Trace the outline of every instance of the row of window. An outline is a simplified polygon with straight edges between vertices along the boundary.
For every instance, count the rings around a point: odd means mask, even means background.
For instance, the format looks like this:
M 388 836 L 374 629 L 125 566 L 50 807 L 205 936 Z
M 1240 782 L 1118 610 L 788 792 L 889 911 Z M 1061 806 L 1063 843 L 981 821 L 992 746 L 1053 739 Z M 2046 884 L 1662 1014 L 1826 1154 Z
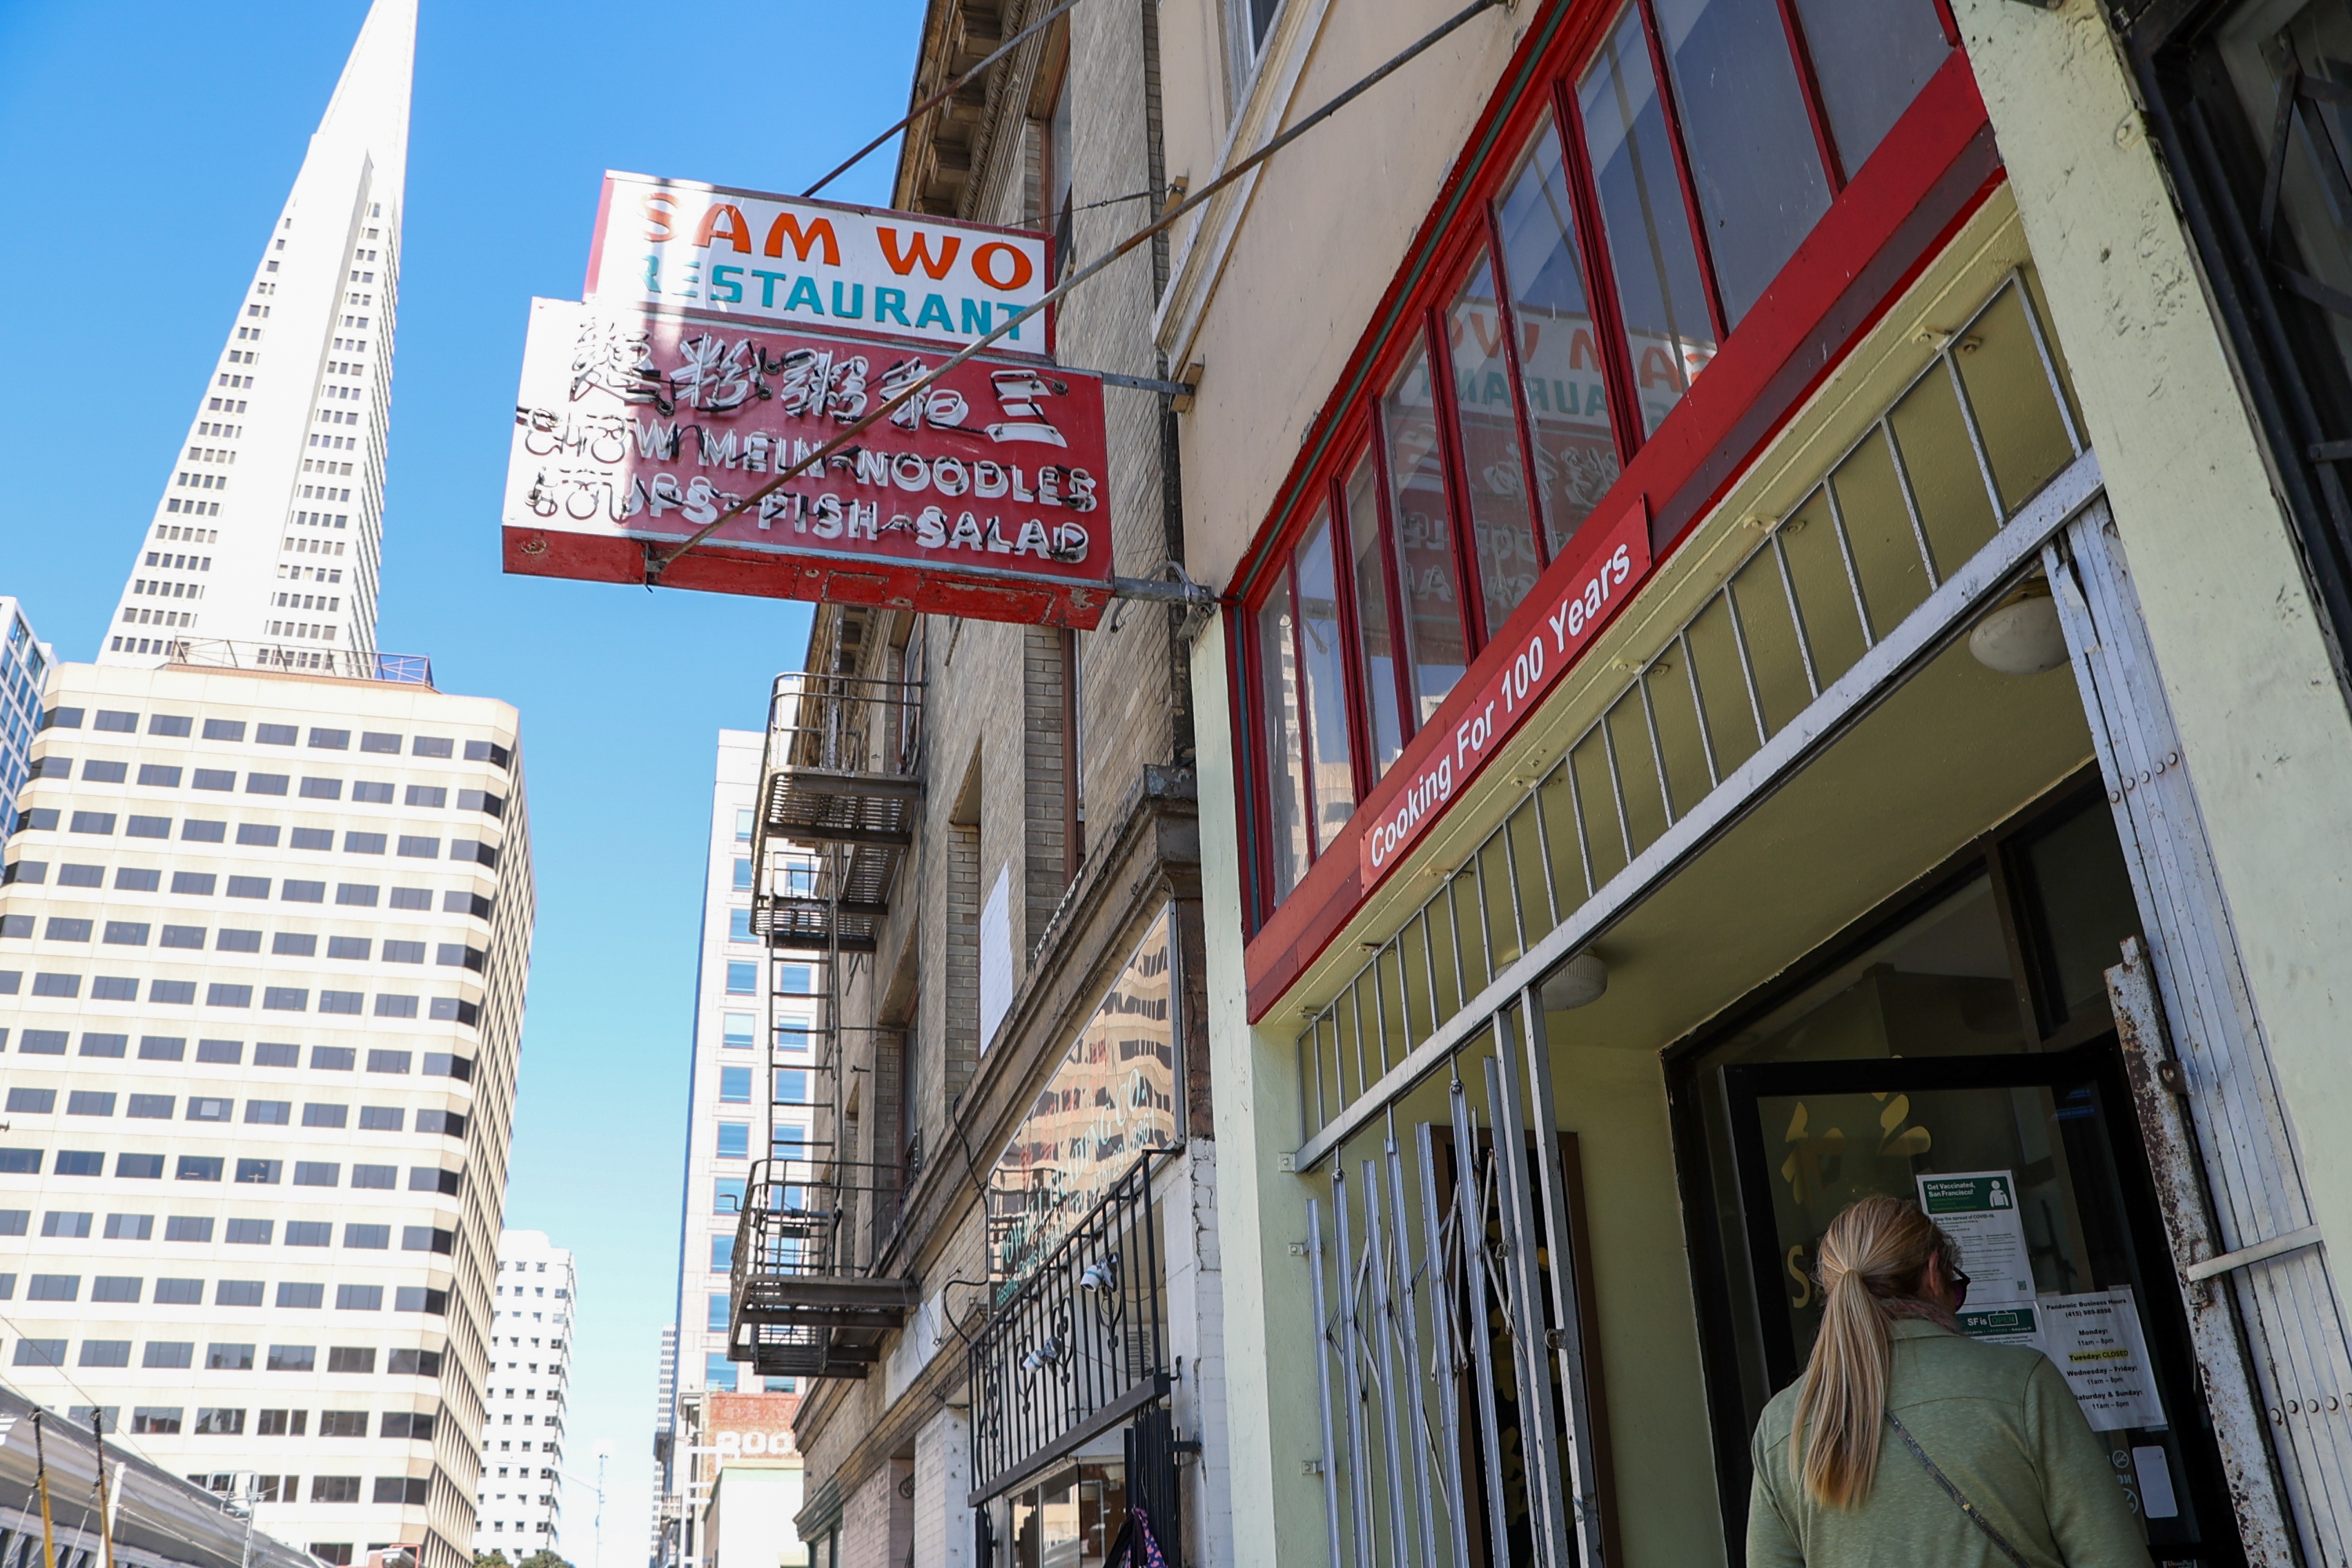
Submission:
M 111 1119 L 120 1100 L 127 1100 L 128 1119 L 172 1121 L 176 1099 L 171 1095 L 78 1089 L 66 1091 L 66 1115 Z M 6 1109 L 11 1115 L 55 1115 L 58 1090 L 21 1085 L 7 1089 Z M 463 1138 L 467 1123 L 465 1112 L 419 1109 L 415 1119 L 415 1132 Z M 362 1106 L 357 1130 L 397 1132 L 404 1131 L 405 1108 Z M 313 1102 L 303 1105 L 302 1126 L 342 1130 L 348 1126 L 348 1105 Z M 247 1100 L 246 1122 L 263 1125 L 289 1125 L 292 1101 L 269 1100 Z M 224 1098 L 189 1096 L 185 1119 L 192 1121 L 226 1121 L 233 1100 Z M 278 1161 L 241 1160 L 239 1180 L 275 1182 Z M 0 1151 L 0 1171 L 13 1171 L 7 1161 L 40 1151 Z M 183 1156 L 180 1179 L 218 1179 L 188 1174 L 192 1156 Z M 268 1176 L 243 1174 L 247 1168 L 269 1171 Z
M 457 1195 L 462 1184 L 462 1172 L 428 1165 L 409 1167 L 408 1190 Z M 51 1173 L 59 1176 L 100 1176 L 105 1173 L 103 1151 L 58 1150 Z M 119 1179 L 162 1179 L 165 1157 L 160 1153 L 122 1152 L 116 1154 L 114 1175 Z M 36 1148 L 0 1148 L 0 1174 L 41 1174 L 44 1150 Z M 118 1223 L 123 1227 L 122 1238 L 147 1239 L 152 1230 L 152 1215 L 110 1215 L 107 1237 L 116 1239 Z M 180 1180 L 220 1180 L 220 1159 L 183 1155 Z M 394 1167 L 355 1163 L 352 1186 L 390 1189 Z M 26 1210 L 0 1210 L 0 1234 L 22 1234 Z M 334 1185 L 331 1181 L 299 1182 L 296 1184 Z M 166 1239 L 190 1239 L 174 1234 L 167 1227 Z M 320 1175 L 332 1169 L 331 1163 L 320 1168 Z M 4 1227 L 12 1222 L 19 1227 L 12 1231 Z M 209 1224 L 191 1219 L 189 1225 Z
M 98 837 L 114 837 L 120 824 L 126 837 L 171 840 L 173 823 L 171 816 L 36 806 L 18 813 L 14 829 L 57 832 L 62 823 L 70 833 Z M 346 831 L 344 852 L 383 855 L 396 837 L 398 854 L 405 858 L 439 859 L 442 841 L 437 836 L 384 834 L 381 832 Z M 182 822 L 182 841 L 219 844 L 228 841 L 226 820 L 190 818 Z M 497 847 L 470 838 L 452 838 L 448 858 L 496 867 Z M 292 829 L 289 847 L 328 852 L 335 847 L 332 829 L 297 826 Z M 277 847 L 280 828 L 272 823 L 239 823 L 236 842 L 241 845 Z M 504 800 L 480 792 L 464 791 L 459 794 L 478 797 L 472 808 L 495 816 L 502 814 Z M 248 775 L 248 789 L 260 783 L 272 786 L 257 793 L 284 795 L 284 775 Z M 337 780 L 304 780 L 306 794 L 313 784 L 323 786 L 316 798 L 336 799 Z M 390 785 L 383 785 L 385 802 L 390 800 Z
M 54 942 L 89 942 L 99 933 L 97 921 L 83 917 L 50 916 L 43 929 L 43 939 Z M 103 922 L 102 940 L 106 945 L 148 947 L 154 927 L 144 921 L 110 921 Z M 435 944 L 434 962 L 442 966 L 483 969 L 487 953 L 464 942 Z M 273 939 L 271 952 L 277 956 L 317 957 L 319 938 L 315 933 L 279 931 Z M 328 958 L 364 963 L 373 959 L 374 938 L 329 936 Z M 387 939 L 383 943 L 383 962 L 421 964 L 426 961 L 426 942 Z M 203 950 L 206 927 L 163 925 L 163 948 Z M 30 915 L 0 915 L 0 939 L 32 939 L 36 920 Z M 223 939 L 217 950 L 252 952 L 259 950 Z M 257 931 L 223 930 L 222 939 L 258 937 Z
M 275 1242 L 277 1221 L 261 1218 L 229 1218 L 222 1229 L 222 1242 L 231 1245 L 269 1246 Z M 454 1232 L 428 1226 L 401 1227 L 401 1250 L 450 1255 L 454 1247 Z M 210 1243 L 215 1230 L 214 1216 L 166 1216 L 165 1242 Z M 45 1214 L 43 1235 L 57 1239 L 88 1239 L 92 1215 L 78 1211 L 50 1211 Z M 287 1221 L 285 1246 L 326 1248 L 334 1245 L 334 1224 L 322 1221 Z M 389 1225 L 345 1223 L 342 1247 L 351 1250 L 392 1250 Z M 33 1275 L 27 1300 L 76 1300 L 79 1276 Z M 152 1215 L 109 1215 L 109 1237 L 152 1240 Z M 278 1179 L 278 1162 L 239 1161 L 240 1171 L 265 1164 L 274 1168 L 266 1173 L 270 1183 Z M 0 1273 L 0 1300 L 13 1292 L 16 1275 Z M 219 1159 L 199 1161 L 209 1173 L 201 1179 L 219 1181 Z M 182 1180 L 190 1179 L 185 1170 L 194 1157 L 182 1156 Z M 0 1210 L 0 1217 L 25 1215 L 26 1210 Z
M 414 1412 L 384 1412 L 376 1435 L 387 1438 L 430 1440 L 436 1424 L 433 1414 Z M 129 1431 L 134 1435 L 177 1435 L 183 1431 L 184 1407 L 134 1406 Z M 255 1436 L 310 1436 L 308 1410 L 264 1409 L 257 1412 Z M 369 1411 L 321 1410 L 317 1436 L 323 1437 L 367 1437 L 370 1434 Z M 226 1423 L 232 1415 L 239 1422 L 235 1435 L 242 1435 L 243 1412 L 198 1407 L 195 1431 L 217 1434 L 226 1430 Z M 299 1477 L 260 1477 L 261 1480 L 276 1484 L 276 1495 L 262 1495 L 257 1501 L 296 1501 L 291 1485 Z M 214 1424 L 208 1428 L 204 1422 L 208 1415 Z M 86 1362 L 81 1364 L 115 1364 Z M 120 1430 L 110 1421 L 110 1430 Z
M 368 1048 L 365 1069 L 372 1074 L 407 1075 L 419 1054 L 425 1076 L 471 1080 L 474 1058 L 448 1052 L 413 1053 L 401 1049 Z M 359 1068 L 359 1047 L 313 1045 L 308 1062 L 312 1070 L 353 1071 Z M 186 1037 L 148 1035 L 139 1037 L 137 1059 L 178 1062 L 186 1059 Z M 197 1040 L 195 1060 L 204 1065 L 243 1066 L 245 1046 L 241 1041 L 205 1038 Z M 128 1053 L 129 1035 L 85 1030 L 78 1054 L 83 1057 L 121 1058 Z M 68 1043 L 68 1031 L 24 1029 L 17 1047 L 19 1055 L 64 1055 Z M 254 1067 L 300 1067 L 303 1050 L 296 1043 L 257 1042 L 254 1048 Z M 191 1120 L 227 1121 L 228 1113 L 196 1115 L 192 1099 Z M 0 1027 L 0 1050 L 6 1047 L 10 1031 Z M 204 1104 L 226 1106 L 228 1100 L 206 1100 Z M 265 1120 L 249 1114 L 248 1120 Z
M 81 1275 L 36 1273 L 28 1277 L 26 1300 L 79 1301 Z M 93 1276 L 90 1303 L 140 1305 L 145 1279 L 133 1276 Z M 199 1279 L 159 1278 L 155 1281 L 152 1305 L 203 1305 L 205 1282 Z M 326 1287 L 322 1282 L 288 1280 L 276 1286 L 276 1307 L 306 1310 L 324 1309 Z M 265 1287 L 262 1281 L 225 1279 L 215 1282 L 215 1306 L 259 1307 L 265 1305 Z M 338 1287 L 337 1310 L 381 1311 L 383 1287 L 354 1284 Z M 433 1245 L 434 1230 L 429 1227 L 409 1227 L 403 1250 L 446 1252 L 447 1247 Z M 9 1296 L 17 1277 L 14 1273 L 0 1276 L 9 1282 Z M 357 1370 L 373 1370 L 372 1361 Z M 112 1218 L 144 1218 L 148 1216 L 109 1216 Z M 169 1364 L 151 1360 L 150 1365 Z
M 394 1312 L 446 1316 L 447 1291 L 423 1286 L 398 1286 L 388 1289 Z M 388 1288 L 372 1284 L 348 1284 L 336 1287 L 336 1310 L 353 1311 L 383 1311 Z M 441 1355 L 439 1352 L 394 1350 L 388 1353 L 386 1370 L 389 1373 L 439 1376 Z M 151 1342 L 144 1365 L 160 1370 L 192 1370 L 193 1345 L 184 1342 Z M 215 1304 L 257 1308 L 265 1303 L 262 1281 L 217 1281 Z M 154 1302 L 163 1305 L 202 1305 L 202 1279 L 157 1279 Z M 330 1372 L 373 1373 L 376 1351 L 366 1347 L 336 1347 L 330 1352 Z M 280 1307 L 321 1306 L 324 1287 L 313 1283 L 291 1282 L 279 1286 Z M 226 1359 L 208 1360 L 206 1370 L 252 1370 L 252 1345 L 214 1345 L 212 1351 Z M 299 1297 L 319 1292 L 321 1300 L 284 1300 L 290 1284 Z M 27 1361 L 20 1350 L 16 1365 L 64 1364 Z M 74 1300 L 70 1297 L 42 1297 L 28 1292 L 27 1300 Z M 0 1275 L 9 1284 L 12 1298 L 15 1274 Z M 316 1370 L 308 1366 L 282 1370 Z M 307 1352 L 313 1347 L 292 1347 Z M 35 1279 L 59 1278 L 36 1275 Z
M 147 763 L 139 766 L 135 783 L 143 787 L 179 788 L 191 773 L 193 788 L 226 793 L 236 788 L 236 774 L 234 770 L 197 768 L 187 771 L 177 765 Z M 84 758 L 79 775 L 83 782 L 129 784 L 129 763 L 119 760 Z M 455 788 L 457 808 L 501 817 L 505 802 L 502 796 L 480 789 Z M 404 803 L 410 807 L 446 809 L 452 787 L 413 784 L 404 787 Z M 73 776 L 72 757 L 52 752 L 32 762 L 27 777 L 63 779 Z M 388 782 L 362 780 L 352 783 L 352 799 L 362 804 L 394 804 L 395 785 Z M 246 793 L 278 796 L 287 795 L 289 775 L 250 772 L 246 776 Z M 341 800 L 342 779 L 304 776 L 299 792 L 301 798 Z
M 213 742 L 244 743 L 250 727 L 256 744 L 294 746 L 301 742 L 300 725 L 209 718 L 202 722 L 202 739 Z M 41 730 L 90 728 L 98 732 L 137 733 L 140 728 L 137 711 L 85 709 L 60 705 L 43 712 Z M 359 731 L 357 751 L 366 753 L 401 755 L 404 738 L 411 756 L 452 760 L 461 743 L 452 737 L 406 736 L 397 732 Z M 491 741 L 467 740 L 461 742 L 464 760 L 489 762 L 502 769 L 511 767 L 511 750 Z M 187 739 L 195 728 L 193 716 L 157 712 L 149 714 L 146 733 Z M 333 751 L 352 750 L 353 731 L 315 726 L 309 729 L 309 748 Z
M 97 923 L 85 917 L 50 916 L 44 929 L 45 941 L 88 943 L 97 932 Z M 103 923 L 102 941 L 107 945 L 146 947 L 154 927 L 144 921 L 110 921 Z M 481 970 L 486 963 L 486 952 L 463 942 L 434 945 L 434 961 L 437 965 Z M 373 954 L 374 938 L 329 936 L 327 956 L 337 961 L 368 962 Z M 274 956 L 317 957 L 319 938 L 315 933 L 279 931 L 272 940 Z M 387 963 L 423 964 L 426 960 L 427 944 L 422 942 L 387 939 L 383 943 L 383 960 Z M 163 948 L 202 950 L 206 931 L 203 926 L 163 925 Z M 31 939 L 35 932 L 35 917 L 28 915 L 0 916 L 0 938 Z M 258 952 L 257 946 L 244 946 L 243 939 L 258 937 L 258 931 L 222 930 L 217 951 Z
M 445 889 L 440 903 L 441 910 L 488 921 L 491 912 L 491 899 L 466 889 Z M 104 865 L 64 862 L 58 867 L 57 886 L 98 889 L 105 887 Z M 153 868 L 122 866 L 116 868 L 115 890 L 147 892 L 162 891 L 162 871 Z M 0 885 L 46 885 L 51 867 L 47 861 L 17 860 L 0 869 Z M 335 903 L 343 907 L 376 908 L 384 891 L 379 884 L 337 883 Z M 435 908 L 431 888 L 392 887 L 387 905 L 393 909 L 428 911 Z M 207 873 L 174 873 L 172 891 L 191 896 L 208 896 L 219 882 Z M 258 931 L 223 930 L 222 951 L 257 951 Z M 285 884 L 296 889 L 296 902 L 324 902 L 308 896 L 312 884 L 297 880 Z M 171 940 L 167 934 L 166 946 L 202 947 L 201 939 Z M 165 931 L 202 931 L 204 928 L 166 926 Z M 267 897 L 249 887 L 236 896 Z
M 1252 594 L 1249 696 L 1262 752 L 1264 896 L 1278 901 L 1297 883 L 1552 562 L 1563 555 L 1637 451 L 1657 429 L 1957 44 L 1935 0 L 1641 0 L 1624 5 L 1579 58 L 1559 58 L 1533 96 L 1530 126 L 1475 184 L 1359 404 L 1342 414 L 1339 442 L 1283 528 L 1291 542 Z
M 421 998 L 414 994 L 376 994 L 373 1016 L 405 1019 L 418 1018 L 420 999 L 429 1001 L 429 1019 L 478 1026 L 479 1005 L 454 997 Z M 36 972 L 30 994 L 34 996 L 67 1000 L 79 998 L 83 975 L 68 973 Z M 205 987 L 205 1006 L 238 1011 L 253 1007 L 256 986 L 214 982 Z M 194 1005 L 197 982 L 157 979 L 146 983 L 149 1005 Z M 262 986 L 262 1010 L 301 1014 L 310 1010 L 310 990 L 302 987 Z M 140 982 L 136 977 L 92 975 L 91 1000 L 135 1002 L 140 999 Z M 317 1011 L 323 1015 L 360 1016 L 366 1011 L 364 992 L 320 990 Z M 0 971 L 0 995 L 16 995 L 23 977 L 20 971 Z M 479 950 L 468 949 L 466 968 L 482 969 Z

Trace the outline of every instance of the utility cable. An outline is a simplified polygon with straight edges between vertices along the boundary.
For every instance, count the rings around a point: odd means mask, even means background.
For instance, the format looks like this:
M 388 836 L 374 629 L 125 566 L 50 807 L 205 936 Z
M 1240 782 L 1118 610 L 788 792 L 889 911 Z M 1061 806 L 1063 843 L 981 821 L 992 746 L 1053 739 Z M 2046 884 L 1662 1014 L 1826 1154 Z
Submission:
M 1182 217 L 1195 210 L 1485 10 L 1507 4 L 1508 0 L 1472 0 L 1471 4 L 1194 193 L 1171 207 L 1151 223 L 1128 236 L 1104 256 L 1078 269 L 1039 299 L 908 385 L 832 438 L 733 504 L 679 544 L 661 552 L 647 544 L 645 581 L 649 587 L 657 584 L 667 567 L 759 500 L 811 470 L 820 470 L 827 459 L 944 377 Z
M 907 114 L 803 192 L 803 199 L 815 196 L 816 193 L 888 141 L 892 135 L 905 129 L 1014 50 L 1020 45 L 1071 10 L 1079 0 L 1062 0 L 973 66 L 920 101 Z

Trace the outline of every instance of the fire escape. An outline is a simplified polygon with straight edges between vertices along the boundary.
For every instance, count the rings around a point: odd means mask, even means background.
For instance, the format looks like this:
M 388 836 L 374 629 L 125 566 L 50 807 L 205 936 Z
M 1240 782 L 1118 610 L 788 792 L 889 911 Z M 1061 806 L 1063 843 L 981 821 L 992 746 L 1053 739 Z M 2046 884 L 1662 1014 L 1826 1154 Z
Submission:
M 915 1280 L 873 1275 L 873 1261 L 897 1222 L 901 1171 L 894 1153 L 862 1148 L 851 1080 L 872 1066 L 875 1028 L 842 1021 L 842 988 L 858 956 L 873 954 L 897 872 L 911 846 L 921 787 L 921 683 L 856 676 L 793 673 L 779 677 L 773 689 L 755 826 L 753 930 L 767 942 L 774 973 L 808 975 L 809 1026 L 771 1026 L 768 1043 L 773 1137 L 749 1179 L 731 1270 L 732 1359 L 751 1363 L 754 1376 L 863 1377 L 879 1356 L 882 1335 L 899 1327 L 917 1301 Z

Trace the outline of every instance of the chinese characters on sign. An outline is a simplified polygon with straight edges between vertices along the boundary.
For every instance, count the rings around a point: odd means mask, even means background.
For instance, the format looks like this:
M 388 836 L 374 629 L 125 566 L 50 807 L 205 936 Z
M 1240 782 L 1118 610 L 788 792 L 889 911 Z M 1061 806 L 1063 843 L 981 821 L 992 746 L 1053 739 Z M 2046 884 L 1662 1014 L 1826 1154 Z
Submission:
M 1102 611 L 1113 569 L 1101 490 L 1107 458 L 1100 382 L 1047 365 L 976 359 L 959 367 L 822 462 L 759 499 L 664 572 L 668 586 L 901 606 L 979 618 L 1093 626 Z M 769 330 L 542 299 L 534 302 L 512 444 L 503 521 L 507 571 L 635 584 L 644 578 L 646 547 L 679 544 L 940 364 L 947 353 L 850 336 Z
M 586 289 L 587 298 L 636 313 L 652 309 L 719 314 L 753 323 L 884 335 L 961 347 L 977 340 L 1041 299 L 1050 287 L 1049 240 L 1036 232 L 934 221 L 908 213 L 864 208 L 624 174 L 607 173 Z M 1007 354 L 1045 354 L 1052 346 L 1049 311 L 1001 340 Z

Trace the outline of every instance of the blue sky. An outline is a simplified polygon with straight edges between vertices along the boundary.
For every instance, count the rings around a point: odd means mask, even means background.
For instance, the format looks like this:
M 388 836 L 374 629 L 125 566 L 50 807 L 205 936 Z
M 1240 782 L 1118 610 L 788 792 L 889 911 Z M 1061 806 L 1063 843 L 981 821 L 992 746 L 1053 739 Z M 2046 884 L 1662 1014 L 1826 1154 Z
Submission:
M 657 1335 L 673 1310 L 691 991 L 715 731 L 760 725 L 770 677 L 803 656 L 806 611 L 779 603 L 502 576 L 497 520 L 528 299 L 579 295 L 602 170 L 611 167 L 772 190 L 800 189 L 904 110 L 920 7 L 910 0 L 776 3 L 677 12 L 600 0 L 422 1 L 392 424 L 380 647 L 430 655 L 443 689 L 502 697 L 521 710 L 540 907 L 507 1219 L 578 1249 L 583 1279 L 568 1468 L 593 1475 L 596 1444 L 611 1441 L 603 1568 L 641 1563 L 646 1534 Z M 0 516 L 0 593 L 16 593 L 63 658 L 89 658 L 231 319 L 366 8 L 362 0 L 192 6 L 152 0 L 0 0 L 0 183 L 13 194 L 0 230 L 0 331 L 18 357 L 0 386 L 10 490 Z M 886 147 L 826 195 L 886 205 L 896 147 Z M 565 1554 L 591 1568 L 590 1500 L 575 1488 L 565 1508 Z

